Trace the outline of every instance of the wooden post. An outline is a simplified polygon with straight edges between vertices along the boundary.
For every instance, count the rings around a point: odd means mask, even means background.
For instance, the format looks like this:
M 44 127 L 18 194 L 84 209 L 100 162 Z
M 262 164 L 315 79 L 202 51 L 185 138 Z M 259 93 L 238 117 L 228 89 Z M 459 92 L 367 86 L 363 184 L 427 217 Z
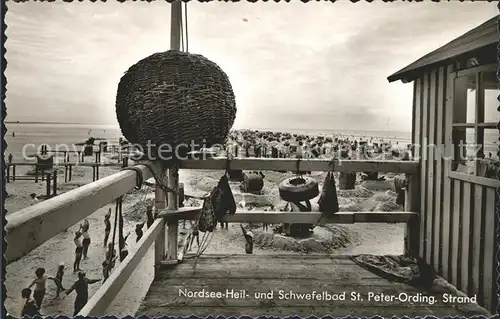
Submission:
M 99 170 L 100 166 L 101 165 L 97 164 L 96 169 L 96 180 L 99 180 Z
M 174 50 L 180 50 L 181 39 L 182 7 L 182 1 L 176 1 L 171 4 L 171 27 L 170 48 Z M 178 210 L 178 196 L 179 192 L 178 173 L 178 168 L 175 167 L 168 170 L 168 187 L 174 191 L 174 193 L 170 192 L 168 194 L 168 210 Z M 178 259 L 177 251 L 178 239 L 178 220 L 175 219 L 168 222 L 168 250 L 167 259 L 174 260 Z
M 69 165 L 69 181 L 73 180 L 72 179 L 72 165 Z
M 57 171 L 54 171 L 53 180 L 53 194 L 51 195 L 56 196 L 57 196 Z
M 350 173 L 345 173 L 341 172 L 340 174 L 339 172 L 339 189 L 342 190 L 350 190 L 355 189 L 356 176 L 356 172 Z
M 7 184 L 10 180 L 10 169 L 11 165 L 7 165 L 6 180 Z
M 161 263 L 164 259 L 165 255 L 165 226 L 158 236 L 155 241 L 154 247 L 155 251 L 155 259 L 154 263 L 155 269 L 155 277 L 158 277 L 160 269 Z M 156 185 L 155 192 L 155 216 L 158 211 L 166 207 L 166 198 L 164 190 L 158 185 Z
M 69 182 L 68 181 L 68 165 L 63 166 L 65 167 L 64 176 L 65 183 Z
M 50 198 L 51 188 L 51 174 L 49 173 L 47 173 L 46 180 L 46 195 L 47 199 Z
M 12 177 L 12 181 L 15 181 L 16 179 L 16 165 L 13 165 Z
M 405 190 L 405 205 L 404 210 L 406 211 L 419 213 L 418 218 L 412 216 L 405 227 L 404 244 L 404 254 L 409 256 L 418 257 L 419 253 L 419 242 L 420 228 L 419 230 L 420 222 L 420 205 L 419 180 L 418 175 L 409 175 L 408 173 L 407 177 L 408 181 L 408 185 Z
M 38 183 L 39 170 L 38 165 L 35 165 L 35 183 Z
M 174 190 L 175 193 L 170 192 L 166 195 L 168 195 L 168 210 L 176 210 L 179 208 L 178 201 L 179 186 L 178 179 L 178 168 L 172 168 L 168 170 L 168 188 Z M 172 260 L 177 260 L 178 234 L 178 219 L 171 219 L 168 223 L 167 242 L 168 246 L 167 259 Z

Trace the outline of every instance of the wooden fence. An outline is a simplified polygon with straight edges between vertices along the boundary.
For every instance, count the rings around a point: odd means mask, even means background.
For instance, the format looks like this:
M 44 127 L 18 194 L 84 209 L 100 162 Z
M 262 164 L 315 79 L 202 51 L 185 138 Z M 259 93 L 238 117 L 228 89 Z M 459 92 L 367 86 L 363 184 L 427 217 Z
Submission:
M 250 158 L 238 159 L 214 158 L 203 160 L 185 160 L 180 162 L 177 167 L 168 169 L 168 176 L 162 177 L 163 169 L 159 163 L 148 163 L 155 175 L 173 189 L 179 189 L 178 168 L 224 170 L 228 169 L 294 171 L 327 171 L 333 169 L 340 172 L 389 172 L 406 173 L 409 180 L 407 191 L 405 211 L 399 212 L 340 212 L 331 217 L 321 218 L 320 212 L 282 212 L 240 211 L 223 219 L 228 222 L 283 223 L 315 223 L 321 219 L 320 224 L 337 223 L 407 223 L 404 246 L 407 253 L 418 253 L 419 218 L 417 212 L 412 210 L 418 190 L 418 163 L 410 161 L 365 161 L 347 160 L 339 162 L 333 167 L 331 161 L 326 160 L 262 159 Z M 65 229 L 77 223 L 101 207 L 111 202 L 135 187 L 137 180 L 137 172 L 128 170 L 120 172 L 7 216 L 7 239 L 8 245 L 5 257 L 8 263 L 23 257 L 32 250 Z M 158 271 L 163 264 L 176 262 L 183 259 L 182 252 L 178 253 L 178 220 L 196 220 L 199 216 L 201 207 L 178 208 L 178 198 L 172 193 L 168 193 L 168 207 L 165 192 L 157 186 L 155 197 L 155 208 L 158 218 L 134 247 L 124 261 L 120 263 L 100 289 L 95 293 L 79 314 L 84 316 L 103 315 L 113 300 L 153 243 L 155 248 L 155 267 Z M 154 176 L 146 165 L 137 165 L 144 181 Z

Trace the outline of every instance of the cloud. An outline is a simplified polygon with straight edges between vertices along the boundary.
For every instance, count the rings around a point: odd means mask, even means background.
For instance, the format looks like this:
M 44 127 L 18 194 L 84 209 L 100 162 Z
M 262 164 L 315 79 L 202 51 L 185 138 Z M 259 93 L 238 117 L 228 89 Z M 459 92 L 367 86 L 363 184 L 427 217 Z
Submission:
M 329 3 L 206 3 L 190 2 L 188 8 L 189 50 L 202 54 L 219 64 L 229 75 L 237 98 L 238 108 L 236 127 L 274 126 L 353 127 L 384 129 L 389 124 L 398 130 L 409 130 L 411 125 L 412 86 L 386 82 L 387 76 L 488 19 L 492 16 L 494 4 L 486 3 L 468 3 L 364 3 L 352 4 L 347 2 Z M 7 106 L 10 120 L 115 122 L 114 100 L 118 81 L 128 67 L 150 54 L 169 49 L 170 6 L 165 2 L 83 3 L 10 3 L 7 12 Z

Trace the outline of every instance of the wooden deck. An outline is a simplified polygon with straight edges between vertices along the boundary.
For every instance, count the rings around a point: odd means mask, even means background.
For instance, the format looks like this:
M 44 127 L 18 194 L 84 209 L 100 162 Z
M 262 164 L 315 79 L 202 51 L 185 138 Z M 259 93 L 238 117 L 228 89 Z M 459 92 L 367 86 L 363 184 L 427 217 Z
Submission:
M 442 295 L 436 296 L 436 303 L 412 303 L 395 300 L 386 302 L 370 300 L 369 293 L 397 296 L 402 293 L 414 296 L 421 292 L 409 285 L 391 282 L 376 275 L 360 267 L 346 256 L 306 255 L 302 256 L 280 255 L 241 255 L 235 256 L 207 255 L 200 257 L 195 271 L 193 271 L 194 259 L 187 259 L 182 264 L 166 266 L 152 284 L 138 311 L 135 316 L 188 316 L 194 314 L 199 316 L 218 315 L 238 315 L 259 316 L 263 315 L 286 316 L 296 315 L 306 317 L 311 315 L 324 316 L 373 316 L 377 315 L 385 317 L 400 316 L 470 316 L 484 314 L 476 305 L 443 304 Z M 331 295 L 346 293 L 346 300 L 324 300 L 288 299 L 280 298 L 280 291 L 298 294 L 310 293 L 321 294 L 325 292 Z M 202 291 L 214 294 L 213 298 L 189 297 L 184 295 Z M 273 296 L 255 296 L 255 293 L 268 293 L 273 290 Z M 233 292 L 234 298 L 227 296 Z

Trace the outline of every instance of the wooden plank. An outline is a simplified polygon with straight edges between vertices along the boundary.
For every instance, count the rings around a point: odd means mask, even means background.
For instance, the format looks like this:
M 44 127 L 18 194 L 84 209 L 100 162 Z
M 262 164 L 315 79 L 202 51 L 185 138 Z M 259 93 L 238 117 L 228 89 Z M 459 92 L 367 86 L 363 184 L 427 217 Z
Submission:
M 483 284 L 484 307 L 493 312 L 494 298 L 496 297 L 494 291 L 495 284 L 493 283 L 497 280 L 496 261 L 495 241 L 496 239 L 496 227 L 498 227 L 495 216 L 496 212 L 495 211 L 496 198 L 495 189 L 487 187 L 486 192 L 485 208 L 483 212 L 485 221 L 484 238 L 484 251 Z
M 434 255 L 433 249 L 434 247 L 434 229 L 436 225 L 434 223 L 435 207 L 434 198 L 435 188 L 434 190 L 435 178 L 434 180 L 435 151 L 436 137 L 435 139 L 436 123 L 437 95 L 436 84 L 437 86 L 437 71 L 431 71 L 429 75 L 430 80 L 429 84 L 428 109 L 428 137 L 427 158 L 422 163 L 422 165 L 426 165 L 427 178 L 426 190 L 427 192 L 425 197 L 426 211 L 426 237 L 425 235 L 426 245 L 425 249 L 426 253 L 426 260 L 428 264 L 433 265 L 434 263 L 433 259 Z
M 208 309 L 216 310 L 218 315 L 228 315 L 222 310 L 238 311 L 237 314 L 274 315 L 287 316 L 301 314 L 308 317 L 312 314 L 329 315 L 337 315 L 340 308 L 343 314 L 356 315 L 363 314 L 367 316 L 382 315 L 390 317 L 400 314 L 421 316 L 426 315 L 446 316 L 455 315 L 485 315 L 484 310 L 444 304 L 438 301 L 440 297 L 435 295 L 437 299 L 435 303 L 424 304 L 420 302 L 405 302 L 394 299 L 387 302 L 376 301 L 369 297 L 369 293 L 380 293 L 390 296 L 397 296 L 401 293 L 413 296 L 424 293 L 415 288 L 405 284 L 391 282 L 371 272 L 360 267 L 347 258 L 334 256 L 281 256 L 277 257 L 264 255 L 241 256 L 230 256 L 223 260 L 207 255 L 201 257 L 195 271 L 193 268 L 193 259 L 179 265 L 171 266 L 171 270 L 162 272 L 161 279 L 154 281 L 136 315 L 156 316 L 157 314 L 182 315 L 181 309 L 188 309 L 192 314 L 201 315 L 198 310 Z M 289 298 L 280 297 L 280 290 L 297 294 L 311 293 L 322 294 L 325 290 L 331 295 L 346 292 L 346 300 L 319 300 L 305 297 Z M 213 294 L 215 298 L 194 298 L 187 294 L 204 290 Z M 236 293 L 240 293 L 240 299 L 230 297 Z M 273 296 L 259 294 L 273 291 Z M 394 310 L 403 305 L 400 313 Z M 308 264 L 300 264 L 303 259 Z M 299 312 L 305 308 L 307 312 Z M 211 311 L 206 314 L 215 314 Z
M 453 203 L 451 221 L 452 219 L 451 244 L 451 252 L 450 256 L 451 270 L 451 283 L 460 289 L 460 285 L 458 267 L 460 263 L 459 257 L 460 245 L 460 226 L 461 220 L 460 216 L 462 200 L 462 182 L 455 179 L 453 187 L 454 194 L 453 195 Z
M 483 196 L 483 187 L 479 185 L 474 185 L 473 219 L 473 223 L 472 238 L 473 236 L 471 265 L 472 271 L 472 294 L 476 294 L 478 296 L 478 300 L 482 300 L 482 285 L 483 273 L 481 268 L 481 264 L 484 257 L 482 253 L 481 247 L 484 247 L 484 234 L 483 230 L 484 228 L 483 221 L 484 223 L 483 212 L 484 203 Z
M 297 271 L 296 267 L 300 267 L 298 271 L 304 271 L 303 266 L 314 267 L 321 267 L 325 265 L 347 265 L 352 266 L 353 262 L 349 259 L 324 258 L 325 254 L 322 258 L 303 258 L 304 255 L 297 258 L 273 258 L 270 254 L 266 261 L 265 265 L 259 265 L 254 269 L 261 270 L 270 271 L 277 268 L 284 269 L 288 271 Z M 261 256 L 257 255 L 251 255 L 259 258 L 237 258 L 240 257 L 246 257 L 246 255 L 227 255 L 214 258 L 211 253 L 208 258 L 202 256 L 198 258 L 197 269 L 202 269 L 202 271 L 211 271 L 215 269 L 231 269 L 248 267 L 244 265 L 250 263 L 259 263 Z M 189 268 L 181 267 L 175 269 L 175 274 L 183 273 L 189 277 L 193 270 L 190 265 Z M 178 265 L 178 263 L 173 263 L 167 260 L 162 263 L 162 269 L 172 269 L 172 265 Z M 187 253 L 184 259 L 190 262 L 196 257 L 196 253 Z M 214 264 L 214 260 L 219 261 L 225 265 Z M 282 264 L 286 261 L 286 267 Z M 161 280 L 161 274 L 159 278 Z
M 166 247 L 166 232 L 165 223 L 164 223 L 162 235 L 157 236 L 154 245 L 154 263 L 155 271 L 154 275 L 156 279 L 159 275 L 160 271 L 160 266 L 165 257 Z M 160 211 L 165 209 L 167 204 L 167 197 L 165 191 L 161 185 L 155 185 L 155 192 L 154 213 L 157 218 Z M 161 182 L 162 186 L 168 183 L 168 175 L 165 174 L 167 170 L 163 170 L 157 178 Z
M 167 246 L 168 244 L 167 253 L 167 259 L 172 260 L 177 260 L 178 255 L 177 251 L 178 243 L 178 219 L 168 219 L 167 222 Z M 168 188 L 174 191 L 168 193 L 168 210 L 177 210 L 178 208 L 179 176 L 177 168 L 170 168 L 168 171 Z
M 447 76 L 445 67 L 441 67 L 438 72 L 437 89 L 438 93 L 437 97 L 436 118 L 436 129 L 435 133 L 436 137 L 435 169 L 434 190 L 435 197 L 434 204 L 434 216 L 433 223 L 434 227 L 433 234 L 433 267 L 438 273 L 442 273 L 442 241 L 443 243 L 442 233 L 443 207 L 442 194 L 444 182 L 443 165 L 445 138 L 445 122 L 444 111 L 446 107 L 445 92 L 446 94 L 446 78 Z
M 481 185 L 490 188 L 495 188 L 500 187 L 500 181 L 495 179 L 488 178 L 457 172 L 453 171 L 449 173 L 450 178 L 478 185 Z
M 114 174 L 92 183 L 80 187 L 14 213 L 6 216 L 7 222 L 6 228 L 8 245 L 5 257 L 9 263 L 22 257 L 49 239 L 90 215 L 96 210 L 113 201 L 120 196 L 137 186 L 135 171 L 126 170 Z M 144 165 L 138 165 L 145 180 L 152 177 L 151 171 Z M 160 171 L 159 165 L 151 163 L 151 167 L 156 171 Z
M 420 140 L 422 120 L 421 116 L 422 114 L 422 107 L 421 103 L 422 93 L 422 80 L 423 79 L 419 78 L 415 80 L 414 99 L 414 112 L 415 110 L 414 123 L 415 121 L 412 138 L 412 143 L 415 147 L 414 148 L 414 159 L 419 160 L 421 154 L 420 149 Z
M 127 256 L 123 262 L 119 263 L 118 267 L 114 270 L 106 281 L 92 297 L 78 314 L 80 316 L 98 316 L 102 315 L 118 294 L 133 272 L 147 252 L 157 237 L 160 236 L 164 228 L 164 221 L 158 218 L 146 232 L 139 242 L 132 248 L 132 252 Z
M 484 99 L 484 95 L 483 78 L 481 73 L 476 73 L 476 96 L 475 105 L 476 103 L 475 112 L 475 121 L 474 140 L 476 145 L 483 145 L 476 154 L 474 164 L 475 171 L 475 175 L 478 175 L 479 173 L 480 158 L 484 155 L 484 128 L 477 126 L 484 121 L 485 111 Z
M 415 130 L 417 125 L 419 125 L 416 120 L 417 112 L 416 108 L 417 96 L 417 88 L 418 84 L 416 79 L 414 82 L 413 80 L 413 90 L 412 109 L 412 128 L 411 132 L 412 132 L 411 140 L 411 144 L 415 146 L 415 135 L 416 131 Z M 412 153 L 413 157 L 416 154 Z
M 292 171 L 294 172 L 298 170 L 302 172 L 309 171 L 329 171 L 332 167 L 331 160 L 319 159 L 304 159 L 300 160 L 287 158 L 276 159 L 262 158 L 233 158 L 228 161 L 226 157 L 216 157 L 204 159 L 188 159 L 180 161 L 180 168 L 187 169 L 225 170 L 229 164 L 231 169 L 250 170 Z M 342 160 L 335 163 L 335 171 L 340 172 L 381 172 L 404 173 L 412 174 L 417 172 L 418 168 L 418 161 L 376 160 Z
M 451 155 L 453 154 L 452 135 L 452 121 L 454 77 L 452 72 L 453 70 L 453 65 L 447 66 L 447 76 L 445 76 L 446 83 L 445 84 L 446 90 L 445 95 L 446 97 L 444 115 L 444 149 L 445 155 L 443 163 L 443 196 L 442 203 L 443 201 L 442 230 L 442 243 L 441 247 L 442 263 L 442 270 L 439 274 L 449 281 L 451 277 L 451 263 L 449 262 L 450 258 L 451 244 L 450 240 L 451 236 L 451 224 L 452 204 L 451 200 L 452 184 L 449 175 L 451 168 Z
M 323 216 L 321 212 L 288 212 L 268 211 L 254 210 L 250 211 L 239 210 L 233 215 L 226 215 L 221 220 L 233 223 L 303 223 L 316 224 L 319 222 L 320 225 L 327 224 L 342 224 L 365 223 L 407 223 L 411 216 L 419 216 L 414 212 L 339 212 L 330 217 Z M 168 220 L 182 219 L 187 220 L 197 220 L 201 211 L 201 207 L 196 208 L 184 209 L 184 213 L 172 212 L 165 211 L 160 213 L 162 217 Z
M 471 235 L 472 231 L 471 217 L 472 203 L 471 198 L 472 200 L 471 184 L 464 181 L 462 191 L 461 220 L 461 225 L 460 244 L 461 248 L 460 255 L 460 279 L 461 281 L 460 286 L 462 291 L 466 293 L 470 294 L 470 290 L 469 281 L 470 277 L 469 274 L 472 268 L 470 264 L 471 264 L 471 253 L 470 249 L 472 248 L 470 244 L 472 239 Z
M 468 315 L 456 309 L 449 307 L 432 308 L 432 311 L 426 307 L 421 307 L 412 308 L 407 306 L 383 306 L 375 305 L 368 307 L 345 306 L 337 304 L 328 306 L 321 306 L 309 307 L 289 305 L 285 307 L 266 307 L 266 303 L 258 307 L 231 307 L 227 306 L 211 307 L 171 307 L 163 306 L 158 302 L 158 306 L 154 305 L 146 305 L 140 308 L 135 316 L 162 317 L 167 313 L 171 316 L 182 317 L 182 316 L 189 317 L 195 314 L 200 317 L 211 317 L 215 314 L 230 317 L 234 317 L 247 316 L 255 318 L 263 316 L 270 317 L 297 317 L 308 318 L 312 316 L 323 317 L 371 317 L 380 317 L 384 318 L 401 317 L 417 317 L 432 316 L 440 318 L 452 316 L 461 317 L 468 317 Z
M 429 106 L 429 95 L 430 91 L 429 80 L 429 74 L 422 75 L 422 98 L 421 102 L 422 112 L 422 121 L 420 141 L 421 155 L 421 184 L 420 182 L 421 190 L 420 202 L 424 204 L 421 206 L 420 225 L 420 240 L 421 242 L 419 251 L 419 255 L 427 262 L 430 262 L 426 258 L 426 253 L 427 241 L 431 240 L 427 236 L 427 220 L 428 216 L 426 202 L 427 204 L 427 182 L 428 178 L 427 173 L 428 151 L 428 136 Z
M 420 221 L 418 216 L 409 219 L 405 229 L 404 241 L 405 247 L 405 254 L 416 257 L 418 256 L 420 239 L 419 240 L 420 230 L 419 231 Z M 405 193 L 405 211 L 410 212 L 416 212 L 420 211 L 419 188 L 419 180 L 418 175 L 408 175 L 408 185 L 407 189 Z

